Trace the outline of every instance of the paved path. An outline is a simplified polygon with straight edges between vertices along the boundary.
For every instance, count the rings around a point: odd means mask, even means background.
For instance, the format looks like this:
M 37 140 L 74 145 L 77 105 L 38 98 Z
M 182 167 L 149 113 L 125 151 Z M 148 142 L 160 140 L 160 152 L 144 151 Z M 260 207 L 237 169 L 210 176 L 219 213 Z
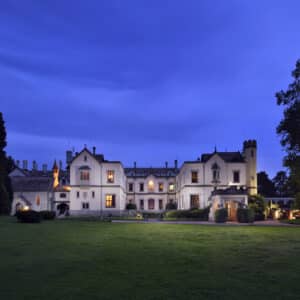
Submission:
M 208 222 L 198 221 L 163 221 L 152 219 L 150 219 L 146 221 L 144 220 L 136 220 L 138 221 L 132 220 L 112 220 L 113 223 L 150 223 L 171 224 L 184 224 L 201 225 L 222 226 L 268 226 L 287 227 L 285 226 L 292 227 L 299 227 L 300 225 L 297 225 L 282 223 L 278 221 L 274 220 L 261 221 L 257 221 L 253 223 L 241 223 L 235 222 L 217 223 L 209 221 Z

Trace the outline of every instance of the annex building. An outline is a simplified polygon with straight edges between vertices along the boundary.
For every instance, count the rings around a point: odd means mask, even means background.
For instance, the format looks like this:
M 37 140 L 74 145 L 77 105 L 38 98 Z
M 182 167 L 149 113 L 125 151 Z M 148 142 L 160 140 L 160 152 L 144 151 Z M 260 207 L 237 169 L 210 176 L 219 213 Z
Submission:
M 248 202 L 248 195 L 257 194 L 257 180 L 256 176 L 257 154 L 257 144 L 255 140 L 248 140 L 243 143 L 243 150 L 235 152 L 215 152 L 203 154 L 197 159 L 183 162 L 180 167 L 175 159 L 173 166 L 166 165 L 158 168 L 145 168 L 137 167 L 136 163 L 131 167 L 126 167 L 119 161 L 106 160 L 103 154 L 97 154 L 95 146 L 91 151 L 85 147 L 80 153 L 66 152 L 66 169 L 62 169 L 62 164 L 55 162 L 50 172 L 44 165 L 42 170 L 38 170 L 36 162 L 33 162 L 33 167 L 29 171 L 27 161 L 23 161 L 23 167 L 17 160 L 16 167 L 10 174 L 14 192 L 12 214 L 24 207 L 36 210 L 51 210 L 56 211 L 58 215 L 123 215 L 126 211 L 126 204 L 131 203 L 135 204 L 138 211 L 163 212 L 169 202 L 176 204 L 178 209 L 204 208 L 211 205 L 211 216 L 216 208 L 224 207 L 228 209 L 229 219 L 235 217 L 238 206 L 246 206 Z

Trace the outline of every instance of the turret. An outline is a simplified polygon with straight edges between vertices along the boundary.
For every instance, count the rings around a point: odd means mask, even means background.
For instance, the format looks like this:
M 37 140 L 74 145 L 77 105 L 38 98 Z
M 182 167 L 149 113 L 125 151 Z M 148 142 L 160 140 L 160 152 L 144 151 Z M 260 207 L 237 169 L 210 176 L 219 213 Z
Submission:
M 59 184 L 59 170 L 58 166 L 56 162 L 56 161 L 55 159 L 54 164 L 52 169 L 53 171 L 53 188 L 56 188 Z
M 246 183 L 249 195 L 256 195 L 257 193 L 257 144 L 256 140 L 245 140 L 243 144 L 243 152 L 246 163 Z

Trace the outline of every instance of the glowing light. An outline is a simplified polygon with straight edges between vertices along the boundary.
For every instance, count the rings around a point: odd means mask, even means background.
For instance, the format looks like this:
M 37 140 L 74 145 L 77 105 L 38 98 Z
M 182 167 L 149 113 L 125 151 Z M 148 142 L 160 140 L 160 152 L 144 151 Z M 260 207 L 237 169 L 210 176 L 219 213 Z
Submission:
M 25 206 L 21 209 L 24 211 L 28 211 L 30 209 L 29 206 Z

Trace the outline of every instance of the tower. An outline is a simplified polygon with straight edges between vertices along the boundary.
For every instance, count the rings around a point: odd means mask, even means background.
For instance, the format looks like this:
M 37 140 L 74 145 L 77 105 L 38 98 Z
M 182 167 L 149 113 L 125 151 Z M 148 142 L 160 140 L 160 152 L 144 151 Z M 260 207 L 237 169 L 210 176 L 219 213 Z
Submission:
M 55 189 L 59 184 L 59 168 L 56 162 L 56 161 L 55 159 L 54 164 L 52 169 L 53 171 L 53 188 Z
M 257 144 L 256 140 L 245 140 L 243 144 L 243 152 L 246 163 L 246 183 L 249 195 L 256 195 L 257 193 Z

